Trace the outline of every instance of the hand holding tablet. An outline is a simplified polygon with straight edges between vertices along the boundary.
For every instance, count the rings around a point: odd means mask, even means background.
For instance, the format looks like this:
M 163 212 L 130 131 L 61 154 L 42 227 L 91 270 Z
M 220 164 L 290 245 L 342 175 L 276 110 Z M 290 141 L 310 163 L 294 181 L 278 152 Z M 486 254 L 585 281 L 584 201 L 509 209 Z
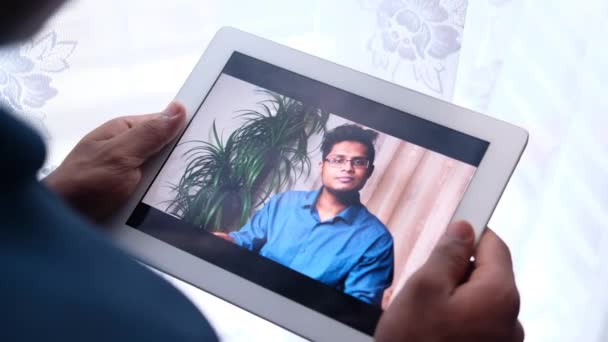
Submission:
M 308 338 L 316 340 L 368 340 L 373 333 L 383 308 L 389 307 L 412 274 L 423 264 L 451 220 L 469 220 L 479 238 L 527 142 L 527 133 L 521 129 L 232 29 L 223 29 L 214 40 L 176 98 L 187 107 L 189 124 L 179 139 L 144 166 L 142 182 L 129 202 L 113 219 L 111 225 L 118 240 L 143 261 Z
M 44 182 L 67 201 L 70 206 L 84 216 L 96 222 L 105 222 L 127 201 L 140 181 L 143 163 L 174 139 L 185 124 L 185 108 L 177 103 L 172 103 L 163 111 L 158 113 L 120 117 L 110 120 L 83 137 L 58 168 L 45 178 Z
M 375 337 L 377 341 L 473 341 L 520 342 L 524 340 L 524 331 L 518 320 L 519 306 L 519 296 L 515 284 L 508 247 L 489 229 L 485 231 L 475 253 L 476 259 L 474 266 L 469 263 L 469 256 L 473 254 L 474 239 L 470 226 L 463 222 L 457 222 L 451 224 L 424 266 L 414 274 L 394 302 L 383 315 L 376 330 Z

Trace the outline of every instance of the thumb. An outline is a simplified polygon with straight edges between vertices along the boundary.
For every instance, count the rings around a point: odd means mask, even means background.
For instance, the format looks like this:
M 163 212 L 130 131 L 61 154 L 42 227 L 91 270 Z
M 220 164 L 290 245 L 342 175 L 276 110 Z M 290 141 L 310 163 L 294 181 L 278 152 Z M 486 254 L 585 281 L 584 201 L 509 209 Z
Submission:
M 143 117 L 130 129 L 116 137 L 115 142 L 120 154 L 132 160 L 137 160 L 142 164 L 147 159 L 159 151 L 177 136 L 185 122 L 186 112 L 184 106 L 176 102 L 171 102 L 163 112 Z
M 470 259 L 474 251 L 474 232 L 472 226 L 465 221 L 450 223 L 445 234 L 441 238 L 429 257 L 427 261 L 420 270 L 421 276 L 428 277 L 427 281 L 431 282 L 435 287 L 450 293 L 460 284 L 464 281 L 468 273 L 470 265 Z

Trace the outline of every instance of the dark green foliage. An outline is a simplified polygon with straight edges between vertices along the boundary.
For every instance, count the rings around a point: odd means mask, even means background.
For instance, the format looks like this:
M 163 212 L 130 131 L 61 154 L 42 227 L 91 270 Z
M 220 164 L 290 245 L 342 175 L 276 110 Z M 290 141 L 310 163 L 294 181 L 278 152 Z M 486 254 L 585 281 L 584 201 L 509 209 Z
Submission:
M 275 93 L 261 90 L 269 98 L 259 103 L 261 111 L 249 110 L 239 112 L 235 119 L 243 120 L 243 126 L 232 132 L 224 142 L 213 122 L 213 137 L 211 142 L 199 141 L 190 141 L 185 143 L 196 145 L 183 154 L 187 161 L 187 167 L 178 184 L 171 187 L 176 193 L 175 198 L 171 201 L 167 211 L 203 229 L 210 231 L 231 231 L 239 228 L 247 221 L 254 209 L 267 200 L 272 193 L 284 190 L 289 184 L 302 176 L 308 177 L 311 170 L 308 142 L 311 136 L 324 132 L 329 113 Z

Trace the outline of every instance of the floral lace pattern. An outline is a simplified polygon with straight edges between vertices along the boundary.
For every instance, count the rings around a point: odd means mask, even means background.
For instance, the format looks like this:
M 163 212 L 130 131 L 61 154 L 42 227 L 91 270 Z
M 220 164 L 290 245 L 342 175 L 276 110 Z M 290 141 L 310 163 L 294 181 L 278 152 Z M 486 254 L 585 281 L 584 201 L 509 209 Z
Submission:
M 49 136 L 42 121 L 45 116 L 43 109 L 44 105 L 59 93 L 52 85 L 51 75 L 62 72 L 69 68 L 68 59 L 73 53 L 77 45 L 76 41 L 59 41 L 56 32 L 52 31 L 41 35 L 27 42 L 0 51 L 0 105 L 11 109 L 28 121 L 42 133 Z
M 445 62 L 447 58 L 459 52 L 461 48 L 461 41 L 464 25 L 467 6 L 467 0 L 379 0 L 375 1 L 363 1 L 364 7 L 375 8 L 377 19 L 377 29 L 368 43 L 368 48 L 372 55 L 372 62 L 374 66 L 388 71 L 392 81 L 396 81 L 396 75 L 400 68 L 410 66 L 416 81 L 423 84 L 425 88 L 440 96 L 445 95 L 445 82 L 442 77 L 446 67 Z

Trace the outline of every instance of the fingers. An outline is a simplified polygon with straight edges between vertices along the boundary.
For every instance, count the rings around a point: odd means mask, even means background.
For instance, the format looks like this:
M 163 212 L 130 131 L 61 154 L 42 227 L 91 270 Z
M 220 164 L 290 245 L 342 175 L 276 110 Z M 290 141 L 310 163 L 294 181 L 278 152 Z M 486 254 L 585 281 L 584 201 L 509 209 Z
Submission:
M 509 329 L 513 329 L 520 310 L 520 297 L 516 285 L 510 253 L 505 243 L 490 229 L 486 229 L 477 247 L 475 265 L 474 269 L 466 283 L 459 287 L 455 293 L 454 297 L 458 305 L 468 305 L 473 313 L 476 307 L 483 304 L 493 307 L 493 312 L 505 322 L 511 321 Z M 517 334 L 514 338 L 523 337 L 523 329 L 518 322 Z
M 463 222 L 456 222 L 449 225 L 446 232 L 442 237 L 429 257 L 428 261 L 424 264 L 418 272 L 417 276 L 426 283 L 423 287 L 442 290 L 449 293 L 460 284 L 466 277 L 468 273 L 470 264 L 470 258 L 473 254 L 474 248 L 474 231 L 470 224 Z
M 502 239 L 491 229 L 487 228 L 482 235 L 476 254 L 476 258 L 479 265 L 487 261 L 499 262 L 503 266 L 507 268 L 512 268 L 512 263 L 509 249 Z
M 515 329 L 514 336 L 512 340 L 514 342 L 523 342 L 525 338 L 525 333 L 522 325 L 520 321 L 517 321 Z
M 477 277 L 492 278 L 500 282 L 514 283 L 513 265 L 509 249 L 502 239 L 495 234 L 491 229 L 487 228 L 482 235 L 475 254 L 475 269 L 471 276 L 471 280 L 475 281 Z
M 167 144 L 175 138 L 185 123 L 185 108 L 180 104 L 173 102 L 161 113 L 138 116 L 134 116 L 125 118 L 125 123 L 131 127 L 120 134 L 113 139 L 112 143 L 117 150 L 116 152 L 128 159 L 135 160 L 141 163 L 160 150 Z
M 434 340 L 439 341 L 489 341 L 522 342 L 524 338 L 524 329 L 517 319 L 519 311 L 519 296 L 512 275 L 510 255 L 508 248 L 491 230 L 487 230 L 480 242 L 477 253 L 476 266 L 472 272 L 478 276 L 474 282 L 468 276 L 471 265 L 469 260 L 474 251 L 474 232 L 470 225 L 463 222 L 450 224 L 446 233 L 440 240 L 425 265 L 411 277 L 384 313 L 376 330 L 377 340 L 404 341 Z M 505 276 L 495 277 L 496 272 L 503 272 L 507 277 L 505 282 Z
M 108 121 L 87 134 L 83 139 L 84 140 L 102 141 L 111 139 L 132 128 L 142 122 L 150 119 L 159 113 L 154 113 L 152 114 L 147 114 L 127 116 L 119 117 Z
M 225 240 L 230 242 L 234 243 L 234 240 L 229 234 L 221 232 L 213 232 L 212 234 Z

